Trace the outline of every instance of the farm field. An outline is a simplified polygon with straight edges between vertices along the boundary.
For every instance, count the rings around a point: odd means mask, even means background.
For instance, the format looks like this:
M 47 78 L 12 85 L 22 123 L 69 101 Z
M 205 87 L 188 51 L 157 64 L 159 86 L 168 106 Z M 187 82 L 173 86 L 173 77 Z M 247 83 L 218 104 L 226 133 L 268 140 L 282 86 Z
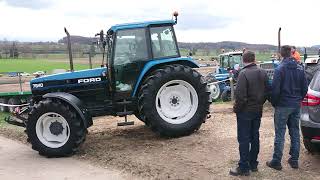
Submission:
M 53 60 L 37 59 L 1 59 L 0 62 L 0 72 L 25 72 L 32 73 L 38 71 L 44 71 L 49 72 L 55 69 L 69 69 L 69 64 L 67 61 L 63 62 L 57 62 Z M 75 62 L 73 67 L 77 70 L 88 69 L 89 67 L 88 65 L 80 63 Z

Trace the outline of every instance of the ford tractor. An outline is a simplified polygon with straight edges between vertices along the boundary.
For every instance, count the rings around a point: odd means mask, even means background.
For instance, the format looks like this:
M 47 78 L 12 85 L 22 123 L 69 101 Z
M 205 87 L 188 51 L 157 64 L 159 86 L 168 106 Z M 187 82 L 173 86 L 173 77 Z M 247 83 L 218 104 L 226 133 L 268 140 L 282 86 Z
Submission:
M 194 60 L 188 57 L 181 57 L 178 47 L 174 27 L 177 23 L 177 12 L 172 20 L 154 21 L 137 23 L 114 25 L 105 34 L 102 30 L 98 35 L 99 43 L 105 53 L 105 63 L 100 68 L 77 71 L 73 71 L 71 49 L 69 44 L 71 71 L 64 73 L 45 76 L 33 79 L 30 83 L 32 95 L 32 99 L 28 107 L 22 108 L 26 115 L 21 118 L 26 126 L 28 141 L 32 144 L 32 148 L 44 156 L 53 157 L 68 156 L 75 153 L 86 138 L 87 130 L 93 123 L 93 117 L 110 115 L 124 117 L 124 121 L 118 124 L 119 126 L 132 125 L 127 119 L 127 115 L 134 115 L 148 126 L 153 131 L 161 136 L 174 137 L 189 135 L 200 128 L 208 116 L 210 101 L 209 97 L 210 93 L 203 77 L 194 68 L 199 68 Z
M 234 72 L 237 72 L 242 66 L 243 68 L 242 55 L 243 51 L 233 51 L 235 52 L 231 52 L 220 54 L 219 57 L 219 66 L 216 70 L 216 72 L 209 73 L 206 77 L 206 81 L 211 84 L 209 85 L 210 95 L 212 101 L 216 101 L 220 98 L 225 101 L 231 97 L 229 97 L 230 87 L 230 76 L 234 77 Z

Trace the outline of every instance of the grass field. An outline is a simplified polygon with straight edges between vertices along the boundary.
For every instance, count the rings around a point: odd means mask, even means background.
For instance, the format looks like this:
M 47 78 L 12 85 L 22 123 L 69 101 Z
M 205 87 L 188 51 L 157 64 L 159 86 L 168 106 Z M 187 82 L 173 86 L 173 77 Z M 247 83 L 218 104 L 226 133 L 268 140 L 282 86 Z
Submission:
M 10 114 L 6 113 L 0 112 L 0 126 L 1 126 L 5 125 L 3 124 L 6 123 L 4 120 L 5 117 L 9 115 Z
M 25 72 L 32 73 L 38 71 L 44 71 L 49 72 L 55 69 L 69 69 L 69 63 L 65 62 L 56 62 L 51 60 L 31 59 L 0 59 L 0 72 Z M 74 65 L 75 70 L 77 70 L 88 69 L 88 65 L 84 64 L 76 63 Z

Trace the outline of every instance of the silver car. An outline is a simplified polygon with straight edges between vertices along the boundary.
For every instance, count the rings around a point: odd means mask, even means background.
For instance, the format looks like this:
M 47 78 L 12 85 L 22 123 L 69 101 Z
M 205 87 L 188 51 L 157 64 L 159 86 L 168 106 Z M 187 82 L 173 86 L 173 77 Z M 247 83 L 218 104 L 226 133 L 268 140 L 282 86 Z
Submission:
M 304 141 L 305 148 L 310 152 L 319 152 L 320 150 L 320 70 L 318 70 L 310 83 L 308 90 L 308 92 L 302 103 L 300 121 L 301 119 L 301 128 Z

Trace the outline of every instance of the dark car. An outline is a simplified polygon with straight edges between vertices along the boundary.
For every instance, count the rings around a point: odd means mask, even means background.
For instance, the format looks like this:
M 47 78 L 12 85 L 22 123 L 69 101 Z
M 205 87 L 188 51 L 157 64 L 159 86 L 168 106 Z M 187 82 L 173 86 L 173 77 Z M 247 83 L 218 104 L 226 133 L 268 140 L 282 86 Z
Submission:
M 302 103 L 300 120 L 301 122 L 301 127 L 305 148 L 310 152 L 319 152 L 320 150 L 320 70 L 318 70 L 316 74 L 314 76 L 309 86 L 308 92 L 304 99 Z

